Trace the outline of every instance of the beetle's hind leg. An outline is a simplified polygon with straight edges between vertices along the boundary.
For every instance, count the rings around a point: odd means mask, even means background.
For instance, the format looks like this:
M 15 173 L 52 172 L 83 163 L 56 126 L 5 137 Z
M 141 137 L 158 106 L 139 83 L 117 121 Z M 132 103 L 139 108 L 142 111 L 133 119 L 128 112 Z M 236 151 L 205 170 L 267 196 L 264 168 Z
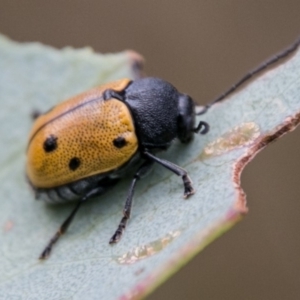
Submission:
M 122 218 L 116 231 L 109 241 L 110 244 L 116 243 L 120 240 L 125 229 L 127 225 L 127 223 L 130 218 L 133 198 L 135 186 L 137 181 L 147 174 L 150 170 L 153 164 L 153 162 L 154 161 L 148 160 L 142 164 L 134 176 L 134 177 L 131 183 L 127 197 L 123 211 L 123 218 Z
M 187 173 L 187 171 L 180 167 L 166 160 L 161 159 L 150 153 L 146 151 L 144 151 L 143 154 L 150 159 L 160 164 L 166 168 L 173 172 L 177 175 L 182 177 L 183 182 L 184 186 L 184 198 L 188 198 L 191 195 L 195 193 L 194 189 L 192 185 L 192 182 Z
M 76 206 L 72 211 L 65 221 L 62 224 L 54 235 L 50 240 L 40 256 L 39 259 L 43 260 L 48 258 L 50 254 L 55 243 L 57 242 L 61 235 L 63 235 L 67 230 L 73 220 L 81 205 L 84 202 L 90 198 L 96 196 L 101 193 L 102 193 L 104 188 L 100 187 L 92 190 L 79 200 Z
M 50 254 L 53 246 L 57 242 L 61 235 L 65 233 L 72 221 L 83 201 L 84 200 L 80 199 L 76 206 L 68 217 L 62 224 L 59 228 L 58 230 L 53 237 L 52 237 L 47 245 L 41 254 L 39 258 L 39 259 L 43 260 L 49 257 Z

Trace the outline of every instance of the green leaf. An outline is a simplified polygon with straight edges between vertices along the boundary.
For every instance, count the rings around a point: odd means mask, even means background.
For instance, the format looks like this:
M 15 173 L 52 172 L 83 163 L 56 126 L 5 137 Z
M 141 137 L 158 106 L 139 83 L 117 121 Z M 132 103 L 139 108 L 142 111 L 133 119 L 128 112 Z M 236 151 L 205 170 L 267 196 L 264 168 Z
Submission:
M 214 239 L 238 221 L 246 211 L 245 197 L 240 185 L 240 174 L 244 166 L 256 153 L 270 142 L 295 127 L 299 123 L 300 101 L 300 83 L 299 78 L 300 54 L 295 55 L 285 63 L 261 76 L 230 98 L 214 106 L 199 119 L 207 121 L 212 128 L 206 136 L 196 136 L 190 145 L 181 145 L 177 141 L 169 151 L 159 155 L 187 169 L 196 189 L 196 194 L 184 201 L 181 179 L 159 166 L 154 167 L 153 173 L 139 183 L 136 190 L 132 217 L 121 241 L 113 246 L 107 244 L 122 216 L 122 210 L 131 178 L 124 179 L 115 189 L 83 206 L 69 230 L 59 241 L 48 260 L 42 262 L 37 259 L 43 248 L 75 204 L 51 206 L 35 200 L 26 182 L 24 169 L 27 138 L 31 125 L 30 115 L 35 109 L 45 111 L 57 102 L 101 83 L 124 77 L 138 78 L 137 66 L 141 65 L 141 58 L 136 54 L 127 52 L 111 55 L 94 54 L 90 49 L 75 50 L 67 48 L 60 51 L 38 44 L 17 44 L 0 35 L 0 135 L 1 139 L 0 160 L 1 198 L 0 205 L 0 299 L 122 299 L 139 298 L 148 293 L 156 286 Z

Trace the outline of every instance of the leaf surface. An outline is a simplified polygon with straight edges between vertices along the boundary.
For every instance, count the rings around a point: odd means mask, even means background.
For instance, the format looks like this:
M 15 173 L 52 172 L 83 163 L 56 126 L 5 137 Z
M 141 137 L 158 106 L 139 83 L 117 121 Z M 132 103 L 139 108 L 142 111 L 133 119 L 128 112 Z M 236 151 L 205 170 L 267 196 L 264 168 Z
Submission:
M 211 129 L 206 136 L 196 136 L 192 143 L 185 145 L 175 142 L 173 147 L 161 156 L 185 168 L 194 182 L 196 193 L 187 200 L 183 199 L 183 189 L 181 179 L 157 165 L 149 176 L 139 183 L 136 190 L 132 216 L 124 236 L 118 244 L 111 246 L 108 242 L 120 220 L 130 181 L 130 177 L 122 181 L 115 189 L 83 206 L 66 235 L 58 242 L 48 260 L 41 262 L 37 259 L 41 251 L 61 223 L 69 213 L 74 204 L 51 206 L 35 200 L 26 182 L 24 168 L 26 158 L 25 151 L 31 123 L 30 115 L 35 110 L 45 111 L 60 101 L 101 83 L 124 77 L 137 78 L 139 74 L 137 68 L 141 63 L 141 58 L 132 52 L 109 55 L 94 54 L 90 49 L 74 50 L 70 48 L 58 50 L 38 44 L 19 44 L 0 36 L 0 136 L 1 140 L 0 159 L 1 198 L 0 205 L 0 299 L 124 299 L 139 298 L 146 294 L 224 231 L 236 223 L 247 210 L 243 191 L 240 186 L 240 173 L 247 162 L 261 149 L 274 139 L 291 130 L 299 123 L 300 97 L 299 67 L 300 57 L 298 53 L 283 64 L 267 72 L 221 103 L 215 105 L 204 115 L 198 118 L 210 123 Z

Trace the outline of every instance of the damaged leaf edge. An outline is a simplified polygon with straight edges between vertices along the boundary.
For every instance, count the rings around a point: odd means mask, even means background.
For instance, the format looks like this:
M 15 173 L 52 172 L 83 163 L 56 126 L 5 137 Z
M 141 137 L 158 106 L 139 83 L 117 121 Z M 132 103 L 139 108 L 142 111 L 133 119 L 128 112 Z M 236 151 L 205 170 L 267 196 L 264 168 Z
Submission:
M 235 225 L 248 212 L 248 208 L 246 206 L 246 196 L 241 186 L 241 182 L 240 180 L 242 172 L 246 165 L 262 150 L 269 144 L 273 142 L 289 132 L 293 131 L 300 122 L 300 111 L 293 116 L 288 117 L 281 125 L 276 127 L 273 131 L 257 138 L 249 149 L 232 167 L 232 173 L 233 183 L 236 189 L 236 201 L 233 207 L 228 211 L 226 216 L 218 220 L 216 223 L 200 233 L 195 235 L 193 239 L 176 253 L 168 262 L 168 263 L 155 270 L 152 274 L 136 285 L 135 288 L 124 294 L 119 298 L 120 300 L 139 299 L 143 298 L 148 295 L 153 291 L 161 284 L 175 273 L 189 261 L 216 239 Z

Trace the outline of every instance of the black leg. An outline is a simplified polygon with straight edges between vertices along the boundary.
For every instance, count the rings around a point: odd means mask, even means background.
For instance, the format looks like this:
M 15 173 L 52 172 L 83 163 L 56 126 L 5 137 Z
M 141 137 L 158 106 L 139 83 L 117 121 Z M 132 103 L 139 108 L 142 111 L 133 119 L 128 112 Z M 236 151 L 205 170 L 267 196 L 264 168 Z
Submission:
M 205 134 L 209 131 L 209 127 L 208 123 L 204 122 L 205 121 L 200 121 L 197 127 L 192 130 L 196 133 Z
M 112 237 L 109 242 L 110 244 L 117 243 L 121 238 L 131 214 L 132 202 L 135 186 L 137 181 L 143 177 L 143 176 L 149 172 L 153 164 L 153 161 L 146 161 L 146 162 L 142 164 L 140 168 L 139 168 L 132 181 L 131 184 L 125 204 L 123 212 L 123 218 L 122 218 L 116 231 Z
M 144 151 L 143 154 L 148 158 L 160 164 L 176 174 L 176 175 L 181 176 L 183 181 L 184 187 L 184 197 L 186 198 L 195 193 L 194 188 L 193 190 L 192 182 L 187 173 L 184 169 L 168 161 L 161 159 L 146 151 Z
M 32 120 L 36 120 L 39 116 L 43 114 L 43 113 L 38 110 L 33 110 L 31 113 L 31 118 Z
M 52 237 L 43 251 L 40 256 L 39 259 L 43 260 L 48 258 L 51 252 L 53 245 L 57 242 L 61 235 L 63 235 L 67 230 L 75 216 L 80 207 L 83 202 L 96 195 L 103 191 L 103 187 L 99 188 L 98 188 L 91 191 L 78 201 L 77 205 L 76 206 L 72 211 L 71 213 L 58 229 L 58 230 L 53 237 Z
M 120 100 L 120 101 L 124 101 L 124 97 L 119 93 L 111 89 L 108 89 L 103 92 L 103 99 L 106 100 L 110 100 L 108 99 L 114 98 Z

